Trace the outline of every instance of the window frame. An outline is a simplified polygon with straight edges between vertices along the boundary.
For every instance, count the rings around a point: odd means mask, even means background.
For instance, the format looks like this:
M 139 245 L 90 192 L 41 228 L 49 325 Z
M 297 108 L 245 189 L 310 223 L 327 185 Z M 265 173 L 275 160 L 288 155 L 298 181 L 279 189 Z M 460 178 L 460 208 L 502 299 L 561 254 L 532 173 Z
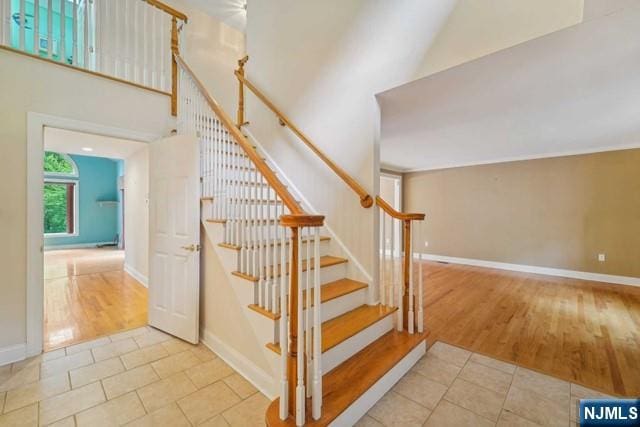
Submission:
M 79 236 L 79 188 L 80 184 L 79 180 L 75 179 L 49 178 L 50 175 L 46 175 L 43 182 L 43 189 L 45 184 L 72 184 L 73 190 L 73 221 L 72 226 L 73 232 L 49 233 L 44 232 L 44 238 L 67 237 L 75 237 Z M 71 176 L 68 174 L 63 174 L 63 176 Z

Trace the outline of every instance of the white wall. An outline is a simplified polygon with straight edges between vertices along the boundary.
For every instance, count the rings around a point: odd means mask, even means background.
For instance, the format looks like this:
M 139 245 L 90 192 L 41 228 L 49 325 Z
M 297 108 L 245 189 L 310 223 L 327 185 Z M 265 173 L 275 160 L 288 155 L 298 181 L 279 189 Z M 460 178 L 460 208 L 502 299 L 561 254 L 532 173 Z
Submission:
M 456 6 L 434 42 L 414 78 L 419 78 L 469 61 L 581 22 L 583 17 L 583 0 L 491 0 L 490 2 L 474 0 L 458 0 Z M 601 2 L 612 0 L 597 0 Z
M 247 23 L 248 77 L 306 132 L 317 145 L 374 195 L 378 189 L 377 146 L 378 112 L 374 94 L 407 81 L 414 75 L 433 39 L 454 5 L 454 0 L 436 2 L 365 0 L 306 2 L 291 0 L 249 1 Z M 358 197 L 322 163 L 284 129 L 280 127 L 274 117 L 252 97 L 248 96 L 247 120 L 251 121 L 250 130 L 319 213 L 326 215 L 327 222 L 372 276 L 375 269 L 375 240 L 374 209 L 365 210 L 360 207 Z
M 149 159 L 149 147 L 145 147 L 125 159 L 125 171 L 124 175 L 125 189 L 125 269 L 131 274 L 146 285 L 149 273 L 148 261 L 149 239 Z
M 180 46 L 181 54 L 200 80 L 205 84 L 211 94 L 229 114 L 235 114 L 237 103 L 237 80 L 233 73 L 237 65 L 237 60 L 243 57 L 245 51 L 244 34 L 194 7 L 189 3 L 182 0 L 171 0 L 164 2 L 188 15 L 188 22 L 181 31 Z
M 0 105 L 0 158 L 4 160 L 0 175 L 0 232 L 3 237 L 3 243 L 0 247 L 0 269 L 2 273 L 0 284 L 0 348 L 23 344 L 26 339 L 26 298 L 27 276 L 26 266 L 27 246 L 26 184 L 27 172 L 27 112 L 35 112 L 154 134 L 165 134 L 170 128 L 170 103 L 168 97 L 115 82 L 99 78 L 0 49 L 0 91 L 2 98 Z

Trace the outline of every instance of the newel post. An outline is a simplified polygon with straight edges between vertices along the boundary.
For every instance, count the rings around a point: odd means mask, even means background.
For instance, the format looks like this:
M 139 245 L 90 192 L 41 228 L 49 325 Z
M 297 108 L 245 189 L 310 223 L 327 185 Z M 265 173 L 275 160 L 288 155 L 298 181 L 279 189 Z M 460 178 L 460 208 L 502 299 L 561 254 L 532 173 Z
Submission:
M 177 109 L 178 87 L 178 67 L 177 62 L 175 56 L 179 54 L 179 43 L 178 32 L 177 19 L 174 15 L 172 18 L 171 37 L 171 51 L 172 55 L 171 76 L 172 81 L 171 94 L 171 113 L 173 116 L 177 116 Z
M 246 124 L 244 114 L 244 85 L 242 79 L 238 78 L 239 85 L 238 98 L 237 122 L 236 124 L 239 129 Z M 238 68 L 237 73 L 240 77 L 244 77 L 245 73 L 244 66 L 250 57 L 246 56 L 238 61 Z

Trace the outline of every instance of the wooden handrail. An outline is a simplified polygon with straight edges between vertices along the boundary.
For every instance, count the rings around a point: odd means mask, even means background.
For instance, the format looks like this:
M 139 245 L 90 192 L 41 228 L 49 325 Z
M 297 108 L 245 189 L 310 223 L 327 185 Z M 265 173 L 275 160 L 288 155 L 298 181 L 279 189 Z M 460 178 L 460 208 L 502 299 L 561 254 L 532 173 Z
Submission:
M 360 199 L 360 204 L 365 208 L 370 208 L 373 204 L 373 199 L 362 186 L 345 171 L 337 165 L 308 138 L 284 113 L 280 110 L 258 89 L 245 77 L 243 73 L 236 71 L 235 74 L 239 81 L 251 90 L 280 120 L 286 126 L 310 149 L 351 188 L 357 193 Z
M 376 196 L 376 204 L 392 217 L 404 221 L 421 220 L 425 220 L 425 213 L 403 213 L 396 210 L 383 199 L 379 196 Z
M 188 22 L 188 16 L 183 13 L 160 1 L 156 0 L 144 0 L 149 4 L 180 20 L 186 23 Z
M 179 54 L 175 54 L 174 57 L 177 63 L 191 78 L 209 106 L 213 111 L 224 126 L 244 151 L 258 170 L 280 198 L 291 214 L 286 216 L 287 226 L 291 227 L 315 225 L 320 227 L 323 223 L 324 216 L 310 215 L 303 210 L 298 202 L 260 156 L 242 133 L 234 123 L 230 116 L 225 112 L 214 98 L 209 93 L 206 88 Z

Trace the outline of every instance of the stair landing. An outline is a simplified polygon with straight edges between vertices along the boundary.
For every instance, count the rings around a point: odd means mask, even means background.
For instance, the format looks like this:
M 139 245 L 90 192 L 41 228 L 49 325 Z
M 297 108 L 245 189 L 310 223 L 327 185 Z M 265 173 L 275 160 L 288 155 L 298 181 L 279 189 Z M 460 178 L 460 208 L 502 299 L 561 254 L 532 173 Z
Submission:
M 404 357 L 425 340 L 426 334 L 409 334 L 405 332 L 390 331 L 386 334 L 363 349 L 328 373 L 323 376 L 323 400 L 322 415 L 319 420 L 313 420 L 311 416 L 311 399 L 307 399 L 306 426 L 326 426 L 333 421 L 400 362 Z M 271 427 L 282 426 L 295 426 L 295 420 L 291 417 L 284 421 L 279 419 L 279 398 L 273 401 L 268 408 L 266 415 L 266 425 Z

